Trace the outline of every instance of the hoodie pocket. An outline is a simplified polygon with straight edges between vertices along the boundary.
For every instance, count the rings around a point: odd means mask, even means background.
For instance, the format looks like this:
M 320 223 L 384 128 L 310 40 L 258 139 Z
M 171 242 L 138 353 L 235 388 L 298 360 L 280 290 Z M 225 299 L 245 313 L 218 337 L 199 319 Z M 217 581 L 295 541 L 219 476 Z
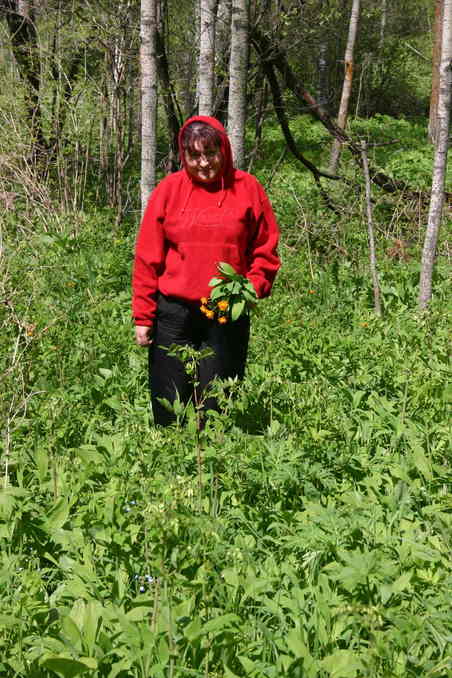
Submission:
M 194 242 L 183 244 L 180 248 L 182 256 L 182 272 L 186 285 L 190 288 L 197 289 L 201 288 L 204 290 L 208 285 L 211 278 L 218 274 L 217 265 L 221 262 L 225 262 L 229 264 L 239 273 L 244 274 L 244 269 L 245 265 L 244 258 L 240 254 L 238 247 L 234 244 L 216 243 L 201 243 Z

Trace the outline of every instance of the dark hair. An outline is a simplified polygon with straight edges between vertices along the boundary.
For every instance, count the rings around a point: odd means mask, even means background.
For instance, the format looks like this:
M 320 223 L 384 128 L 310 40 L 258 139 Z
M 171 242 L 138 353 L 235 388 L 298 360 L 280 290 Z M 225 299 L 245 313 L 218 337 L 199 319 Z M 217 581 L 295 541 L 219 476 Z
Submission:
M 183 150 L 194 151 L 194 145 L 196 141 L 200 141 L 203 148 L 221 148 L 221 134 L 213 127 L 206 123 L 196 121 L 189 124 L 183 131 L 181 139 Z

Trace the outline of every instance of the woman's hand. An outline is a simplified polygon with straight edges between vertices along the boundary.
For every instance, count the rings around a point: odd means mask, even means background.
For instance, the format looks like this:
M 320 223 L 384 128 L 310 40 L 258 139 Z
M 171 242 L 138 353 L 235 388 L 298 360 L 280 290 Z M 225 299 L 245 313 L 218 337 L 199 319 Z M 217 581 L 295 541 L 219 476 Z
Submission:
M 135 326 L 135 330 L 136 342 L 139 346 L 143 346 L 143 347 L 151 345 L 152 341 L 151 336 L 152 328 L 147 326 Z

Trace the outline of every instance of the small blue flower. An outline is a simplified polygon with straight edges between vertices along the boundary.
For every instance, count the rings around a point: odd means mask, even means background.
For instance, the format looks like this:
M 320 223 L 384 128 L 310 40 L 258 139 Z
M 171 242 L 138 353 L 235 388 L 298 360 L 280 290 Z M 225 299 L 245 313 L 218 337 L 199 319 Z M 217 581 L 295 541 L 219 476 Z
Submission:
M 154 578 L 150 575 L 146 575 L 145 578 L 147 582 L 152 584 L 154 582 Z
M 130 510 L 130 507 L 126 506 L 124 509 L 125 512 L 130 512 L 131 508 Z
M 136 505 L 136 501 L 134 500 L 133 500 L 129 502 L 131 506 L 132 505 Z
M 139 575 L 137 574 L 134 575 L 134 580 L 138 580 L 139 579 Z
M 146 590 L 144 586 L 140 586 L 139 590 L 141 594 L 142 593 L 146 591 L 144 590 Z

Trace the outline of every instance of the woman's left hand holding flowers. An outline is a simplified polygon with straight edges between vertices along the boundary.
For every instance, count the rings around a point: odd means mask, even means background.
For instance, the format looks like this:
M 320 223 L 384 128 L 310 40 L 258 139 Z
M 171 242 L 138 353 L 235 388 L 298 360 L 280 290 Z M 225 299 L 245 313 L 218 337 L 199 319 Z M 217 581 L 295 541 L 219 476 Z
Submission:
M 209 298 L 202 297 L 200 309 L 208 318 L 212 320 L 216 319 L 219 324 L 225 324 L 230 321 L 234 322 L 241 316 L 250 312 L 255 306 L 257 302 L 257 295 L 251 282 L 245 277 L 237 273 L 231 265 L 224 262 L 220 262 L 217 267 L 220 276 L 212 278 L 208 285 L 213 288 Z

